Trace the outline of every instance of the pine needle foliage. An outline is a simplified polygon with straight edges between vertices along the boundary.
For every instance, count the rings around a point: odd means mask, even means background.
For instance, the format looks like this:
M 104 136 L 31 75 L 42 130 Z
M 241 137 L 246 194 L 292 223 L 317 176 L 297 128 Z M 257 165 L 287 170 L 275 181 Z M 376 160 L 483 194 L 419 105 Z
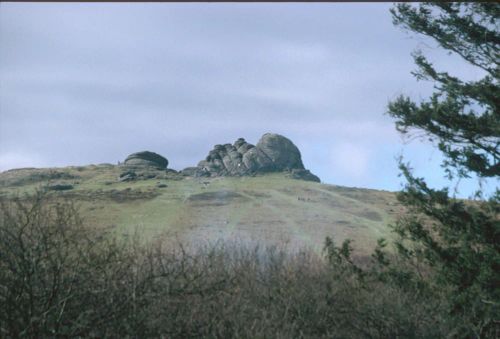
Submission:
M 393 227 L 398 236 L 396 244 L 398 256 L 424 270 L 427 285 L 446 292 L 450 314 L 456 322 L 456 331 L 450 334 L 455 337 L 492 337 L 499 335 L 500 321 L 500 211 L 498 186 L 488 197 L 483 183 L 496 183 L 499 177 L 500 111 L 499 65 L 500 47 L 500 5 L 496 3 L 462 3 L 440 2 L 439 3 L 397 4 L 391 9 L 394 24 L 410 32 L 430 37 L 445 51 L 459 56 L 472 67 L 479 68 L 483 78 L 476 80 L 463 80 L 447 72 L 437 70 L 421 50 L 414 52 L 413 57 L 418 69 L 413 74 L 417 79 L 434 82 L 434 92 L 429 98 L 416 102 L 407 96 L 401 96 L 388 104 L 388 115 L 395 119 L 396 129 L 409 138 L 416 135 L 424 136 L 435 143 L 444 156 L 443 168 L 448 179 L 478 178 L 478 187 L 473 200 L 460 200 L 450 193 L 449 188 L 435 189 L 428 186 L 424 178 L 415 177 L 409 164 L 400 159 L 400 169 L 407 183 L 398 197 L 410 211 Z M 415 274 L 416 280 L 421 275 Z

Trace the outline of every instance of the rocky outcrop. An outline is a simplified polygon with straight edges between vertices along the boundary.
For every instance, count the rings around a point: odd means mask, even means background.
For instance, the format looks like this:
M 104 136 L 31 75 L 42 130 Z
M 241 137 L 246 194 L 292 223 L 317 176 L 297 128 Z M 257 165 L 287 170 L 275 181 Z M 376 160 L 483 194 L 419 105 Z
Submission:
M 148 151 L 144 151 L 131 154 L 124 160 L 124 165 L 128 166 L 139 167 L 153 167 L 159 169 L 166 169 L 168 165 L 168 160 L 162 156 L 156 153 Z
M 293 178 L 320 182 L 319 178 L 305 169 L 301 159 L 301 155 L 298 149 L 290 140 L 283 136 L 276 134 L 268 133 L 263 135 L 259 142 L 255 146 L 246 142 L 243 138 L 238 139 L 234 144 L 215 145 L 204 160 L 200 161 L 197 167 L 190 167 L 183 170 L 182 174 L 190 176 L 235 176 L 250 175 L 258 173 L 277 172 L 289 172 Z

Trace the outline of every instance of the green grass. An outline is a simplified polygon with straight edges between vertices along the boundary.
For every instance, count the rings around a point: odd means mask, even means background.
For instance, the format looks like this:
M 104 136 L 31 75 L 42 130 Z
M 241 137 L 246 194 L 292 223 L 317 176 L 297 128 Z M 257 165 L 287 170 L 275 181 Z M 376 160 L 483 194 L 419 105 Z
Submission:
M 319 251 L 326 236 L 332 236 L 339 242 L 347 238 L 353 239 L 355 248 L 362 254 L 371 252 L 378 237 L 390 237 L 388 225 L 401 210 L 394 193 L 382 191 L 336 186 L 291 179 L 280 173 L 249 177 L 193 178 L 173 175 L 158 171 L 158 178 L 128 182 L 119 182 L 117 178 L 123 169 L 117 166 L 100 166 L 93 165 L 84 167 L 70 167 L 54 169 L 28 169 L 0 173 L 0 196 L 5 198 L 17 194 L 31 193 L 48 181 L 32 182 L 26 179 L 37 173 L 62 172 L 66 178 L 53 180 L 73 184 L 74 190 L 50 193 L 57 197 L 74 197 L 88 223 L 105 227 L 114 226 L 118 235 L 130 235 L 138 230 L 147 240 L 166 235 L 190 243 L 213 241 L 228 239 L 267 244 L 286 243 L 291 247 L 310 247 Z M 157 183 L 164 183 L 168 187 L 158 188 Z

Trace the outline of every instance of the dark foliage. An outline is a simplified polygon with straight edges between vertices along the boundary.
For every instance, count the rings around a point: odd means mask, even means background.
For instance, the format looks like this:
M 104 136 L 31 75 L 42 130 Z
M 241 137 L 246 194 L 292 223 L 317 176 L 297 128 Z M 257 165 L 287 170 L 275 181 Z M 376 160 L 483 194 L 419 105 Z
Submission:
M 419 69 L 413 73 L 420 80 L 429 80 L 434 82 L 436 91 L 427 101 L 416 103 L 408 97 L 403 96 L 390 103 L 388 113 L 396 119 L 396 127 L 402 132 L 419 131 L 438 143 L 439 148 L 447 158 L 445 167 L 457 169 L 459 175 L 467 176 L 470 171 L 482 177 L 497 177 L 500 173 L 499 157 L 500 115 L 499 111 L 500 99 L 499 75 L 500 35 L 498 28 L 500 5 L 496 3 L 461 3 L 442 2 L 438 3 L 427 3 L 416 6 L 401 3 L 392 9 L 394 23 L 408 30 L 432 37 L 443 48 L 460 56 L 469 63 L 482 69 L 485 75 L 482 79 L 475 81 L 464 81 L 446 72 L 438 72 L 420 50 L 414 53 L 414 60 Z
M 398 4 L 392 9 L 394 23 L 407 30 L 431 37 L 444 49 L 461 57 L 471 65 L 482 69 L 484 77 L 476 81 L 464 81 L 445 72 L 439 72 L 420 51 L 413 55 L 418 68 L 414 74 L 416 78 L 435 82 L 435 93 L 427 100 L 417 103 L 403 96 L 388 104 L 388 114 L 396 119 L 397 129 L 404 134 L 411 135 L 419 132 L 434 141 L 445 156 L 443 167 L 450 179 L 456 176 L 460 178 L 475 176 L 482 178 L 498 179 L 499 173 L 500 116 L 499 107 L 500 98 L 499 77 L 500 34 L 498 28 L 500 5 L 496 3 L 442 3 Z M 394 228 L 400 239 L 396 244 L 400 259 L 413 263 L 417 269 L 407 271 L 393 270 L 396 275 L 405 276 L 410 280 L 445 293 L 450 317 L 457 329 L 449 335 L 457 337 L 494 337 L 500 334 L 500 253 L 499 191 L 498 187 L 491 197 L 486 197 L 481 185 L 476 192 L 477 201 L 463 201 L 450 196 L 448 188 L 438 190 L 428 187 L 424 179 L 414 177 L 409 166 L 401 161 L 399 165 L 408 184 L 399 197 L 411 212 L 399 221 Z

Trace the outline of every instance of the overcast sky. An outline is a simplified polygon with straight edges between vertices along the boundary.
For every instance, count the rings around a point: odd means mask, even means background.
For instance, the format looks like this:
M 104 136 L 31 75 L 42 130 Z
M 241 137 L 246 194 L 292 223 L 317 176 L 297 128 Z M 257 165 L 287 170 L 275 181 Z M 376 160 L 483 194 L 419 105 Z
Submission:
M 401 154 L 412 163 L 418 175 L 425 176 L 435 187 L 445 185 L 440 167 L 440 153 L 433 146 L 415 141 L 406 146 L 395 130 L 393 120 L 384 114 L 388 102 L 400 94 L 407 94 L 416 99 L 428 97 L 433 84 L 417 82 L 410 73 L 415 67 L 410 54 L 416 48 L 422 48 L 437 65 L 453 70 L 454 74 L 473 79 L 482 75 L 476 70 L 465 67 L 460 61 L 436 49 L 432 41 L 407 33 L 392 25 L 389 3 L 278 4 L 274 3 L 223 4 L 219 3 L 161 4 L 119 3 L 27 4 L 1 3 L 0 8 L 0 171 L 21 167 L 37 167 L 116 163 L 131 153 L 143 150 L 154 151 L 168 158 L 170 167 L 178 170 L 195 165 L 206 156 L 215 143 L 232 143 L 241 136 L 254 145 L 265 132 L 279 133 L 291 139 L 300 148 L 305 166 L 327 183 L 349 186 L 399 190 L 403 181 L 398 175 L 396 157 Z M 468 193 L 472 186 L 466 183 L 462 185 L 462 195 Z

